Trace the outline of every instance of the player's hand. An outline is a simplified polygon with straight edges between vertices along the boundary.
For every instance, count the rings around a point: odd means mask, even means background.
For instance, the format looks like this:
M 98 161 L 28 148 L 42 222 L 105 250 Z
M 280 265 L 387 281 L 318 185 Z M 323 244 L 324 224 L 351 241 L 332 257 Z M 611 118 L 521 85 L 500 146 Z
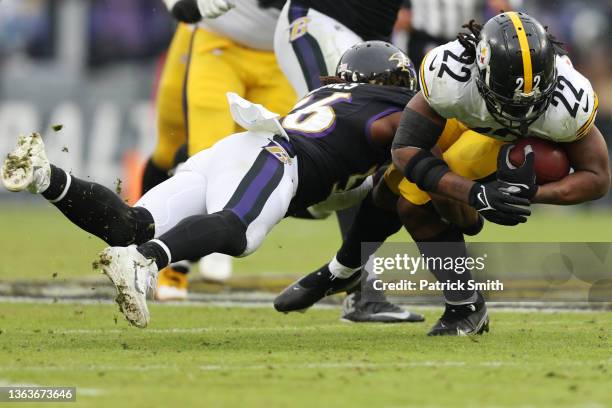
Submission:
M 527 218 L 531 213 L 529 209 L 516 206 L 530 206 L 529 200 L 524 198 L 518 197 L 501 191 L 502 188 L 508 188 L 509 186 L 497 181 L 493 181 L 485 184 L 475 183 L 470 191 L 469 204 L 482 214 L 484 218 L 491 222 L 498 224 L 511 226 L 526 222 Z
M 520 167 L 515 167 L 510 160 L 510 153 L 515 146 L 508 144 L 502 147 L 498 155 L 497 164 L 497 180 L 508 186 L 500 187 L 501 191 L 511 194 L 515 196 L 530 199 L 534 197 L 538 189 L 536 182 L 536 178 L 534 166 L 534 153 L 531 145 L 524 146 L 524 155 L 525 159 L 523 163 Z
M 215 18 L 221 16 L 234 7 L 234 4 L 228 0 L 197 0 L 199 9 L 202 17 L 207 18 Z

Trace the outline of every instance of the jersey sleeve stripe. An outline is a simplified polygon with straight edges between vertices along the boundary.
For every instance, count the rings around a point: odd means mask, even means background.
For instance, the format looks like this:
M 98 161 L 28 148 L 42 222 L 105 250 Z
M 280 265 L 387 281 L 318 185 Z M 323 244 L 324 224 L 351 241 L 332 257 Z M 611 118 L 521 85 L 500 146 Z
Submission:
M 507 12 L 514 26 L 518 39 L 522 56 L 524 76 L 524 93 L 529 94 L 533 91 L 533 79 L 532 64 L 529 43 L 521 20 L 516 12 Z
M 423 92 L 425 97 L 429 99 L 429 91 L 426 83 L 425 76 L 425 63 L 431 51 L 430 50 L 423 58 L 422 62 L 421 62 L 419 79 L 420 81 L 421 89 Z
M 587 134 L 591 127 L 593 123 L 597 113 L 598 107 L 598 98 L 597 94 L 594 94 L 594 104 L 592 112 L 589 118 L 578 131 L 577 134 L 577 139 L 579 139 L 583 137 Z

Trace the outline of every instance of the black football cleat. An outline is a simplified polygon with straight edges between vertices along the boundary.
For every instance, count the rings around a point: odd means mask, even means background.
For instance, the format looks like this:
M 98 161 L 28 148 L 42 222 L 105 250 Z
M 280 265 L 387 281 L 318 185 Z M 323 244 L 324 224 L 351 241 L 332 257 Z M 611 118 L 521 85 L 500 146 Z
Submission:
M 358 323 L 403 323 L 422 322 L 426 320 L 422 315 L 407 311 L 396 305 L 391 303 L 384 297 L 376 301 L 365 301 L 360 290 L 349 294 L 344 300 L 343 305 L 343 313 L 341 319 L 342 321 Z
M 455 336 L 480 335 L 489 331 L 489 319 L 486 306 L 484 299 L 480 293 L 478 293 L 478 299 L 475 303 L 463 305 L 453 305 L 447 304 L 444 313 L 428 333 L 428 336 Z
M 327 264 L 315 271 L 300 279 L 286 288 L 278 295 L 274 301 L 274 306 L 277 311 L 285 313 L 295 311 L 302 311 L 312 306 L 323 298 L 337 293 L 346 291 L 354 287 L 359 284 L 361 276 L 361 271 L 356 272 L 348 278 L 344 279 L 337 278 L 331 274 Z

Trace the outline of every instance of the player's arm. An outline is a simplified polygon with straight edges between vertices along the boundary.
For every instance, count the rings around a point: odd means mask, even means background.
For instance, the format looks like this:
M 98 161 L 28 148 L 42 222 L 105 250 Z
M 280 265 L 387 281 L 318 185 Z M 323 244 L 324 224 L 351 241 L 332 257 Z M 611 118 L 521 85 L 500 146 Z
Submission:
M 604 196 L 609 190 L 611 179 L 607 146 L 601 132 L 594 125 L 586 136 L 578 140 L 565 145 L 565 149 L 574 172 L 559 181 L 546 184 L 539 187 L 533 201 L 539 203 L 562 205 L 570 205 L 595 200 Z
M 165 3 L 172 16 L 179 21 L 190 24 L 198 22 L 203 18 L 199 10 L 197 0 L 164 0 Z
M 516 207 L 513 205 L 529 205 L 529 200 L 504 194 L 498 190 L 497 186 L 491 183 L 481 184 L 460 176 L 452 172 L 443 160 L 433 154 L 432 150 L 442 134 L 446 120 L 431 108 L 421 92 L 411 99 L 403 113 L 400 124 L 393 142 L 392 155 L 394 165 L 403 172 L 406 178 L 415 184 L 424 191 L 435 193 L 467 203 L 482 213 L 484 217 L 493 222 L 504 225 L 515 225 L 526 221 L 526 216 L 530 215 L 530 210 L 523 208 Z
M 443 163 L 438 162 L 438 172 L 443 174 L 428 174 L 433 180 L 418 180 L 405 172 L 419 162 L 420 156 L 426 156 L 435 146 L 443 132 L 446 120 L 431 108 L 422 93 L 420 91 L 407 105 L 396 133 L 392 148 L 392 156 L 394 165 L 406 175 L 409 180 L 419 184 L 419 181 L 423 184 L 430 184 L 440 193 L 467 203 L 469 191 L 474 182 L 459 176 L 454 177 Z M 447 174 L 450 173 L 445 181 L 444 186 L 438 185 Z M 425 191 L 434 191 L 426 187 Z M 426 161 L 429 157 L 423 157 Z

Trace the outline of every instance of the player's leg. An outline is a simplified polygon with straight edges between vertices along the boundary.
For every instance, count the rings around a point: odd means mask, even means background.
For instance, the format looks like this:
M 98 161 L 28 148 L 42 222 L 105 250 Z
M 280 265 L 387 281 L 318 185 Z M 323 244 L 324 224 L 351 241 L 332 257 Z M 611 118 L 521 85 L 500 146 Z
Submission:
M 263 105 L 268 109 L 281 115 L 285 115 L 289 112 L 296 101 L 296 95 L 290 84 L 278 66 L 274 52 L 270 51 L 256 50 L 239 46 L 232 46 L 224 49 L 222 60 L 232 67 L 244 88 L 244 92 L 237 92 L 251 102 Z M 201 259 L 199 263 L 199 268 L 201 276 L 210 281 L 222 282 L 228 279 L 232 273 L 232 258 L 226 255 L 215 253 Z M 225 95 L 223 95 L 223 102 L 226 106 Z M 229 110 L 225 109 L 227 114 L 229 116 Z M 236 92 L 236 88 L 231 90 Z
M 79 227 L 113 245 L 127 245 L 144 242 L 153 236 L 153 218 L 149 212 L 141 208 L 132 208 L 111 190 L 96 183 L 82 180 L 49 163 L 44 148 L 44 144 L 40 135 L 34 133 L 27 136 L 19 136 L 16 148 L 7 157 L 2 166 L 2 180 L 7 189 L 15 192 L 27 190 L 32 193 L 40 194 L 54 205 L 70 220 Z
M 269 110 L 284 117 L 293 107 L 297 100 L 296 94 L 291 84 L 279 67 L 275 54 L 271 51 L 262 51 L 242 48 L 244 49 L 237 49 L 232 55 L 232 57 L 244 76 L 243 80 L 246 86 L 245 94 L 244 98 L 256 104 L 261 104 Z
M 172 167 L 173 159 L 177 150 L 186 140 L 186 136 L 183 103 L 185 76 L 190 59 L 191 43 L 193 32 L 188 25 L 180 23 L 177 28 L 168 52 L 158 87 L 157 102 L 157 123 L 158 139 L 156 147 L 151 157 L 147 162 L 143 175 L 142 186 L 143 194 L 156 185 L 164 181 L 169 177 L 168 172 Z
M 418 187 L 404 179 L 399 185 L 401 197 L 398 203 L 398 212 L 404 225 L 418 246 L 421 254 L 426 257 L 457 258 L 466 256 L 464 233 L 476 234 L 482 227 L 482 218 L 471 208 L 461 203 L 431 195 L 431 200 L 427 199 Z M 502 143 L 468 130 L 444 152 L 443 157 L 452 171 L 465 177 L 476 180 L 488 178 L 495 173 L 497 154 Z M 446 308 L 445 312 L 431 330 L 429 335 L 479 334 L 488 329 L 488 317 L 484 300 L 480 294 L 471 290 L 444 290 Z M 458 273 L 441 268 L 430 270 L 440 282 L 461 282 L 466 288 L 468 282 L 473 279 L 469 271 Z
M 199 27 L 194 34 L 191 60 L 187 74 L 186 81 L 185 101 L 188 153 L 190 157 L 203 150 L 209 148 L 224 137 L 237 131 L 237 129 L 230 112 L 226 96 L 226 92 L 234 92 L 243 96 L 245 92 L 245 85 L 240 76 L 239 68 L 234 65 L 231 56 L 233 49 L 239 47 L 230 40 Z
M 321 86 L 320 77 L 334 74 L 338 62 L 343 53 L 354 44 L 363 41 L 360 37 L 341 23 L 315 10 L 303 6 L 296 2 L 289 0 L 281 12 L 275 33 L 275 51 L 281 68 L 292 84 L 299 97 L 303 96 L 309 91 Z M 357 214 L 358 207 L 339 210 L 337 214 L 342 236 L 345 237 Z M 377 305 L 379 309 L 385 302 L 390 312 L 397 308 L 384 300 Z M 354 299 L 349 299 L 348 302 L 355 305 L 359 309 L 365 304 Z M 348 295 L 352 298 L 358 297 L 358 293 Z M 368 314 L 368 310 L 363 313 Z
M 401 225 L 395 212 L 388 212 L 375 206 L 371 192 L 361 203 L 356 219 L 350 228 L 341 248 L 330 262 L 287 287 L 275 300 L 274 305 L 277 311 L 286 312 L 302 310 L 311 306 L 326 296 L 343 291 L 357 294 L 349 299 L 357 299 L 358 304 L 351 307 L 345 307 L 343 319 L 355 322 L 417 322 L 425 320 L 422 316 L 402 309 L 388 302 L 381 292 L 373 290 L 369 280 L 361 278 L 361 267 L 371 254 L 362 253 L 361 242 L 383 242 L 386 238 L 399 230 Z M 357 287 L 362 290 L 356 292 Z
M 383 242 L 401 228 L 401 223 L 397 217 L 397 203 L 400 192 L 398 188 L 404 176 L 391 165 L 381 177 L 380 171 L 375 175 L 382 180 L 375 185 L 372 197 L 368 197 L 362 204 L 357 220 L 352 226 L 341 248 L 330 262 L 291 285 L 280 294 L 275 301 L 275 306 L 277 310 L 285 312 L 303 309 L 309 307 L 325 296 L 354 286 L 370 288 L 370 284 L 360 285 L 354 285 L 360 277 L 357 272 L 378 247 L 368 246 L 370 253 L 361 253 L 361 242 Z M 456 142 L 466 129 L 455 121 L 448 121 L 442 136 L 438 143 L 438 147 L 443 151 Z M 424 203 L 430 200 L 429 196 L 414 186 L 413 199 Z M 366 290 L 365 305 L 375 304 L 367 299 L 381 300 L 371 294 L 381 294 L 372 290 Z M 380 309 L 381 305 L 387 305 L 390 312 L 394 306 L 387 302 L 378 302 L 375 309 Z M 354 295 L 347 301 L 352 304 L 352 299 Z M 365 316 L 369 313 L 362 314 L 357 311 L 360 315 Z M 358 315 L 352 311 L 350 315 Z M 368 282 L 366 277 L 362 282 Z
M 37 133 L 19 138 L 17 147 L 9 154 L 2 167 L 2 181 L 12 192 L 27 190 L 32 193 L 40 194 L 61 211 L 69 220 L 82 229 L 98 237 L 113 246 L 125 246 L 144 243 L 174 227 L 183 218 L 206 212 L 206 179 L 203 173 L 194 171 L 188 166 L 168 180 L 156 186 L 148 192 L 132 207 L 128 204 L 112 190 L 97 183 L 80 179 L 52 164 L 47 160 L 42 139 Z M 205 151 L 195 160 L 202 167 L 209 159 L 213 152 Z
M 275 135 L 265 132 L 244 132 L 224 139 L 209 149 L 194 156 L 182 167 L 175 177 L 185 173 L 193 173 L 203 179 L 205 187 L 202 198 L 205 202 L 205 213 L 192 215 L 172 223 L 172 214 L 160 210 L 160 203 L 147 194 L 138 204 L 149 210 L 154 217 L 156 238 L 137 247 L 121 248 L 114 247 L 108 248 L 101 254 L 101 261 L 107 262 L 103 269 L 116 286 L 121 309 L 131 323 L 140 327 L 145 327 L 149 320 L 144 293 L 138 291 L 139 286 L 134 284 L 134 276 L 154 276 L 158 270 L 167 266 L 170 262 L 200 258 L 215 252 L 235 256 L 245 256 L 256 250 L 272 227 L 284 217 L 297 186 L 297 158 L 282 161 L 265 147 L 284 145 L 288 158 L 291 154 L 291 147 L 282 140 L 269 141 Z M 153 189 L 152 193 L 172 180 Z M 138 268 L 144 264 L 144 273 Z
M 340 249 L 331 261 L 287 287 L 275 300 L 274 304 L 277 311 L 288 312 L 306 309 L 326 296 L 343 291 L 347 291 L 354 296 L 347 297 L 350 307 L 345 304 L 343 319 L 354 322 L 415 322 L 424 320 L 422 316 L 404 310 L 386 300 L 383 293 L 374 290 L 370 281 L 362 278 L 361 267 L 376 249 L 371 247 L 371 253 L 362 253 L 361 242 L 384 242 L 387 237 L 397 232 L 402 227 L 395 210 L 396 195 L 390 211 L 379 207 L 374 204 L 371 190 L 358 206 L 359 210 L 355 221 L 350 228 Z M 374 182 L 381 178 L 385 169 L 381 169 L 374 175 Z
M 202 28 L 196 28 L 192 36 L 190 58 L 185 77 L 184 91 L 181 96 L 184 110 L 184 123 L 187 142 L 187 152 L 189 157 L 210 147 L 219 140 L 237 130 L 230 113 L 226 98 L 226 92 L 231 91 L 243 95 L 244 86 L 235 67 L 226 56 L 237 46 L 230 40 Z M 164 270 L 160 275 L 156 296 L 159 301 L 187 297 L 187 274 L 191 268 L 173 264 L 169 270 Z M 220 280 L 231 268 L 231 258 L 220 254 L 221 262 L 212 263 L 202 260 L 200 269 L 204 277 L 211 280 Z
M 337 63 L 342 55 L 348 48 L 362 40 L 359 36 L 339 22 L 315 10 L 303 6 L 289 0 L 282 9 L 276 28 L 274 42 L 274 48 L 280 67 L 295 89 L 297 96 L 301 98 L 308 92 L 321 86 L 320 76 L 334 75 Z

